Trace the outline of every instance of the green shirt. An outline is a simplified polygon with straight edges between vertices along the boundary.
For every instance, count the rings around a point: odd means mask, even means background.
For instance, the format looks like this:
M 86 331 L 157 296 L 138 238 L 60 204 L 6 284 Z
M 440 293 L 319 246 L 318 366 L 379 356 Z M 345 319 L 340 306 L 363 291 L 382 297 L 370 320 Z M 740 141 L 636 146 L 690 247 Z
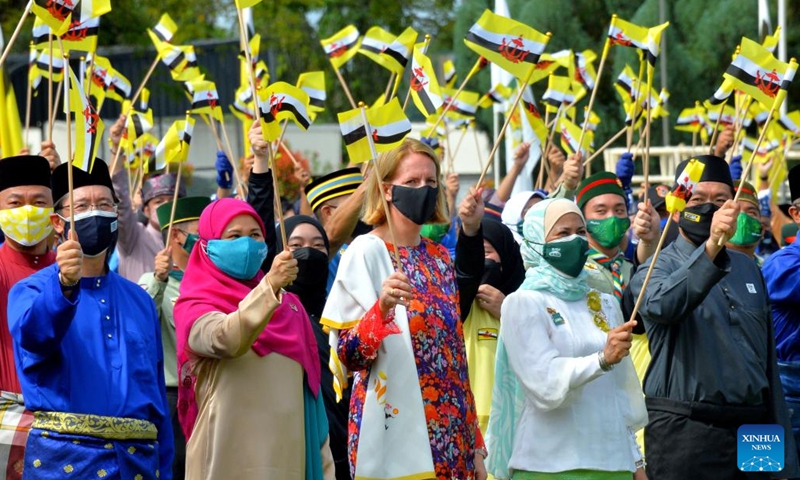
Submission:
M 161 328 L 164 363 L 165 383 L 167 387 L 178 387 L 175 321 L 173 315 L 174 306 L 178 297 L 181 282 L 170 276 L 166 282 L 161 282 L 155 279 L 153 271 L 142 275 L 139 281 L 140 286 L 144 288 L 155 303 L 160 322 Z

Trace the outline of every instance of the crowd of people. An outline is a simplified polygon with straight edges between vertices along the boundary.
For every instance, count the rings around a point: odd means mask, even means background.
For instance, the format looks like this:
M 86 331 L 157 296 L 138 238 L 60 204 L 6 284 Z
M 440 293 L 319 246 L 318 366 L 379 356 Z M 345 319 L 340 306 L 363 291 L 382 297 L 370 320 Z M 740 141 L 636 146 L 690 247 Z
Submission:
M 758 188 L 741 177 L 740 162 L 724 160 L 732 132 L 723 132 L 714 154 L 695 157 L 704 170 L 683 211 L 668 213 L 664 202 L 671 185 L 632 185 L 634 158 L 623 154 L 614 171 L 584 176 L 581 154 L 566 156 L 554 146 L 545 157 L 550 172 L 542 190 L 511 192 L 530 155 L 531 144 L 520 144 L 508 174 L 496 189 L 475 185 L 461 195 L 457 174 L 443 171 L 439 153 L 421 140 L 409 139 L 372 162 L 311 178 L 310 172 L 299 172 L 305 193 L 294 203 L 277 194 L 259 122 L 248 131 L 252 149 L 243 167 L 246 191 L 232 191 L 229 161 L 219 154 L 216 194 L 188 197 L 174 173 L 154 173 L 134 192 L 123 161 L 112 170 L 99 158 L 89 173 L 62 163 L 52 143 L 43 143 L 41 152 L 0 159 L 0 304 L 0 461 L 6 478 L 314 480 L 391 479 L 650 480 L 799 478 L 800 409 L 800 243 L 793 243 L 800 220 L 800 165 L 788 171 L 792 204 L 778 206 L 770 194 L 767 164 L 760 166 Z M 750 472 L 737 462 L 737 429 L 744 424 L 777 424 L 783 428 L 785 461 L 778 472 Z M 123 117 L 111 129 L 112 156 L 120 143 Z

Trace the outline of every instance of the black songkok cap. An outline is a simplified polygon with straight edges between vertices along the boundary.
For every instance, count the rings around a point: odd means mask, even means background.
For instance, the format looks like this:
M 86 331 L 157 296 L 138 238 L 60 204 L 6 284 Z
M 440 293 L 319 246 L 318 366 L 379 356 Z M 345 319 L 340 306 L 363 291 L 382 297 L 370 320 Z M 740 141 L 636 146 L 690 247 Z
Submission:
M 723 158 L 712 155 L 700 155 L 702 156 L 693 157 L 705 166 L 699 182 L 718 182 L 728 184 L 733 190 L 733 182 L 728 163 Z M 677 167 L 675 171 L 675 181 L 677 184 L 677 178 L 684 170 L 689 161 L 684 159 Z
M 0 159 L 0 191 L 15 187 L 24 186 L 43 186 L 49 188 L 51 187 L 51 178 L 50 165 L 47 159 L 41 156 L 35 155 L 22 155 Z
M 91 172 L 87 172 L 76 167 L 72 167 L 73 177 L 73 188 L 76 189 L 86 186 L 104 186 L 109 188 L 115 201 L 118 202 L 106 163 L 98 157 L 94 162 Z M 51 185 L 54 202 L 61 200 L 64 196 L 68 194 L 68 173 L 69 163 L 63 163 L 56 168 L 52 174 Z

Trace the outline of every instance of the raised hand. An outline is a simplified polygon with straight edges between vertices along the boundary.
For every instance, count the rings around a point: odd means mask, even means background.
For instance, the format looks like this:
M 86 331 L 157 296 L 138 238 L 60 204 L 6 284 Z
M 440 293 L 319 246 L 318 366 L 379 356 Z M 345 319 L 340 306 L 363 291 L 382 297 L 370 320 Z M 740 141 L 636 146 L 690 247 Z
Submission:
M 465 234 L 470 237 L 474 236 L 478 233 L 484 213 L 484 203 L 482 197 L 482 188 L 478 189 L 471 187 L 469 192 L 462 201 L 459 207 L 459 216 L 462 221 L 462 227 Z
M 379 308 L 384 319 L 386 319 L 390 311 L 398 305 L 408 306 L 412 293 L 412 290 L 409 279 L 403 274 L 398 272 L 394 272 L 383 282 L 379 298 Z
M 637 321 L 633 320 L 625 323 L 609 331 L 607 335 L 607 341 L 603 350 L 605 361 L 610 365 L 614 365 L 620 362 L 626 356 L 628 356 L 632 343 L 632 329 L 637 325 Z
M 298 272 L 298 262 L 287 249 L 276 255 L 269 273 L 265 277 L 273 289 L 276 296 L 281 289 L 289 285 L 297 278 Z
M 60 244 L 57 249 L 56 256 L 56 262 L 59 268 L 59 280 L 63 287 L 71 287 L 76 285 L 82 277 L 82 271 L 83 253 L 76 234 L 71 228 L 68 234 L 68 239 Z
M 159 251 L 155 258 L 154 277 L 160 282 L 167 282 L 169 274 L 172 270 L 171 247 L 169 246 Z

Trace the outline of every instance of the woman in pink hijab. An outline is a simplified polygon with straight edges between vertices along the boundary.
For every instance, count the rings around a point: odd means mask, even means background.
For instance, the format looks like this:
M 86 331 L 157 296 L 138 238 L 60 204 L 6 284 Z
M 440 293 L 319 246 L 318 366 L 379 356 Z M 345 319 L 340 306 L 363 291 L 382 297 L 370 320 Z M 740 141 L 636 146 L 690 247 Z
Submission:
M 306 313 L 298 297 L 282 290 L 297 277 L 297 262 L 288 251 L 278 254 L 266 276 L 260 269 L 267 253 L 264 225 L 255 210 L 244 201 L 228 198 L 210 203 L 199 219 L 199 239 L 191 254 L 175 309 L 179 375 L 180 379 L 178 409 L 180 421 L 187 439 L 186 480 L 230 478 L 241 480 L 275 478 L 294 480 L 333 479 L 334 470 L 328 442 L 328 426 L 323 402 L 319 395 L 320 367 L 315 337 Z

